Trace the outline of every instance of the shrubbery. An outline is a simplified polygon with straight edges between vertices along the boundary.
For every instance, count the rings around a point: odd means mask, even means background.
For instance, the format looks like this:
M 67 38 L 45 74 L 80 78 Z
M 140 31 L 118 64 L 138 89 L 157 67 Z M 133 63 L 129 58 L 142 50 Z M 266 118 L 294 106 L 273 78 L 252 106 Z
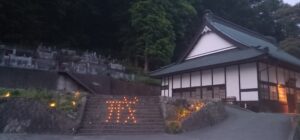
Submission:
M 166 131 L 169 133 L 176 134 L 182 132 L 182 121 L 189 117 L 192 113 L 200 111 L 204 106 L 205 105 L 204 102 L 197 100 L 189 101 L 185 99 L 175 99 L 177 100 L 172 100 L 167 103 L 168 105 L 166 120 L 167 120 L 166 125 Z
M 173 134 L 177 134 L 182 132 L 181 122 L 177 121 L 168 121 L 166 124 L 166 132 L 169 133 Z
M 26 89 L 28 90 L 20 89 L 7 89 L 1 88 L 0 91 L 0 103 L 11 98 L 19 98 L 30 99 L 34 100 L 39 101 L 48 106 L 50 103 L 54 103 L 56 107 L 52 107 L 52 109 L 56 109 L 64 111 L 72 114 L 77 111 L 77 107 L 81 104 L 81 98 L 87 94 L 83 93 L 76 92 L 72 93 L 60 93 L 51 91 L 34 89 Z

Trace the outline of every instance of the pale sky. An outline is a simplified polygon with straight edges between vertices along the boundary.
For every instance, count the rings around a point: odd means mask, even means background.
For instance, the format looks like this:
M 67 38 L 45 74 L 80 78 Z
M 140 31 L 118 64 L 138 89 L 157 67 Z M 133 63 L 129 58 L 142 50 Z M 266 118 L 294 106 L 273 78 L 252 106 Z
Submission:
M 300 0 L 283 0 L 285 4 L 286 3 L 287 3 L 291 5 L 295 5 L 295 4 L 300 2 Z

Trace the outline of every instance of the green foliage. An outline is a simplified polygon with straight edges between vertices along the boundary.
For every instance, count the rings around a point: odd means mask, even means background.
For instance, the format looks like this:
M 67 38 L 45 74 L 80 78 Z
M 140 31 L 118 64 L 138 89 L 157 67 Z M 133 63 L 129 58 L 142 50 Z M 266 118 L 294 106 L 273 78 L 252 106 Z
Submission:
M 85 93 L 81 93 L 78 97 L 72 94 L 60 94 L 53 92 L 45 90 L 27 89 L 29 90 L 19 89 L 7 89 L 1 88 L 0 91 L 0 97 L 4 97 L 2 96 L 9 92 L 12 95 L 8 98 L 22 98 L 31 99 L 35 100 L 40 101 L 45 104 L 47 104 L 50 102 L 56 102 L 57 104 L 57 108 L 58 110 L 62 110 L 68 112 L 76 111 L 77 108 L 80 103 L 80 99 L 85 95 L 81 95 Z M 74 106 L 72 103 L 74 100 L 76 104 Z
M 134 79 L 138 82 L 140 82 L 151 85 L 158 86 L 160 85 L 160 80 L 152 78 L 148 76 L 140 75 L 136 75 L 136 79 Z
M 176 99 L 174 103 L 172 104 L 175 106 L 179 108 L 187 108 L 189 106 L 189 102 L 185 99 Z
M 137 50 L 135 56 L 141 56 L 144 58 L 145 68 L 146 71 L 148 68 L 148 61 L 152 58 L 158 59 L 165 63 L 169 62 L 175 45 L 174 40 L 175 36 L 172 24 L 168 18 L 167 19 L 167 14 L 165 8 L 157 3 L 155 0 L 140 0 L 133 4 L 129 10 L 131 15 L 131 25 L 134 30 L 138 35 L 135 39 L 133 46 Z
M 66 100 L 66 101 L 61 103 L 58 105 L 58 109 L 61 110 L 68 112 L 70 112 L 74 111 L 74 106 L 72 106 L 71 101 L 72 100 Z
M 290 37 L 280 42 L 280 47 L 284 50 L 292 54 L 300 59 L 300 37 L 292 38 L 294 37 Z
M 182 131 L 181 122 L 177 121 L 169 121 L 168 123 L 167 121 L 166 131 L 167 133 L 176 134 L 183 132 Z
M 0 96 L 2 96 L 7 93 L 11 93 L 11 97 L 14 98 L 12 97 L 25 98 L 32 99 L 41 101 L 45 103 L 47 103 L 49 99 L 50 100 L 55 94 L 56 93 L 52 93 L 46 90 L 42 90 L 30 89 L 26 90 L 20 89 L 9 89 L 1 88 L 0 91 Z
M 284 36 L 285 38 L 292 37 L 294 38 L 299 36 L 300 34 L 300 28 L 296 26 L 298 25 L 296 24 L 300 24 L 300 3 L 294 6 L 284 5 L 280 7 L 280 8 L 275 11 L 274 16 L 275 20 L 281 25 L 281 29 L 284 34 Z
M 61 47 L 96 50 L 107 56 L 114 58 L 125 59 L 134 64 L 135 67 L 149 67 L 150 70 L 158 68 L 170 62 L 174 51 L 175 55 L 174 58 L 178 58 L 190 43 L 201 25 L 204 11 L 209 9 L 215 14 L 238 24 L 268 36 L 274 36 L 277 40 L 282 41 L 288 38 L 297 38 L 300 33 L 300 29 L 295 25 L 300 23 L 299 9 L 300 4 L 293 6 L 283 4 L 282 0 L 120 0 L 53 0 L 47 1 L 39 0 L 2 0 L 0 3 L 0 42 L 19 45 L 26 47 L 35 47 L 41 43 Z M 56 59 L 65 59 L 62 55 Z

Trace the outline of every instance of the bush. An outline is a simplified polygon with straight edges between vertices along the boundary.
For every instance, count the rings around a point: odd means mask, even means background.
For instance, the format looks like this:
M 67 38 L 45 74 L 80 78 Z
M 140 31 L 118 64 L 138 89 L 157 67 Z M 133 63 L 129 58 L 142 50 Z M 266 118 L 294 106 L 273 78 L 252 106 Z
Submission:
M 59 95 L 58 93 L 45 90 L 31 89 L 23 90 L 25 89 L 7 89 L 1 88 L 0 91 L 0 98 L 2 95 L 2 97 L 6 95 L 9 92 L 12 98 L 20 98 L 31 99 L 42 102 L 42 103 L 47 104 L 52 100 L 58 103 L 58 109 L 62 110 L 67 111 L 74 109 L 74 106 L 72 105 L 72 101 L 76 101 L 76 103 L 78 103 L 81 97 L 74 97 L 74 95 L 70 94 L 65 94 Z
M 158 86 L 160 85 L 160 80 L 151 78 L 152 77 L 149 77 L 141 75 L 136 75 L 136 81 L 139 82 L 140 82 L 151 85 Z
M 189 102 L 185 99 L 176 99 L 174 103 L 173 101 L 173 105 L 177 107 L 181 107 L 186 108 L 189 106 Z
M 176 134 L 183 132 L 182 131 L 181 123 L 178 121 L 169 121 L 168 123 L 167 121 L 166 131 L 167 133 Z

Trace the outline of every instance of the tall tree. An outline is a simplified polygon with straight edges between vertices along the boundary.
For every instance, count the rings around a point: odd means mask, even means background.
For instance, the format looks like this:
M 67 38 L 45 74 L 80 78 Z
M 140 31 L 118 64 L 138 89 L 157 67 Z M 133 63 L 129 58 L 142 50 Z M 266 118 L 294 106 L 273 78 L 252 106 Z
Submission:
M 155 0 L 140 0 L 133 4 L 130 9 L 131 19 L 131 24 L 134 30 L 138 35 L 135 41 L 134 48 L 141 50 L 137 55 L 143 56 L 144 64 L 144 71 L 147 72 L 149 67 L 149 60 L 154 58 L 162 61 L 163 62 L 168 62 L 172 54 L 175 45 L 174 40 L 175 36 L 171 22 L 168 20 L 166 11 L 164 7 L 158 4 L 157 4 Z
M 286 38 L 280 42 L 280 47 L 297 57 L 300 58 L 300 3 L 299 3 L 294 6 L 286 5 L 285 5 L 275 11 L 274 15 L 276 22 L 277 22 L 282 25 L 282 30 L 284 34 L 284 38 Z

